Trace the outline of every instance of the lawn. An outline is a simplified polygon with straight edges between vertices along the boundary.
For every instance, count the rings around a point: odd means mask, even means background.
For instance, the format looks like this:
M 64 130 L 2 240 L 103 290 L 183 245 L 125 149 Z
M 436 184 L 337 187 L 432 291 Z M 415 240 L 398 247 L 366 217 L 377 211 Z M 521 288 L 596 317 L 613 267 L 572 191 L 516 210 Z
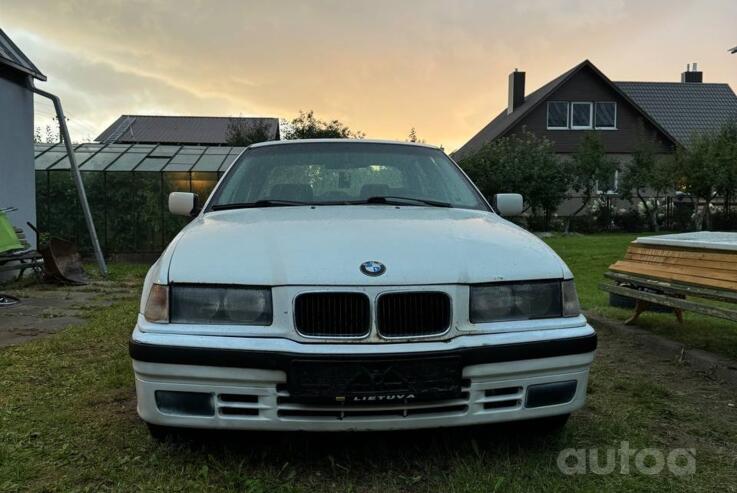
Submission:
M 159 443 L 151 439 L 135 412 L 135 394 L 126 344 L 137 313 L 137 301 L 133 299 L 91 313 L 88 322 L 54 335 L 0 351 L 0 491 L 336 491 L 377 492 L 400 491 L 488 492 L 571 491 L 737 491 L 737 395 L 733 389 L 709 380 L 604 330 L 600 332 L 600 345 L 589 386 L 589 402 L 584 410 L 575 413 L 562 433 L 541 437 L 520 426 L 510 426 L 390 433 L 317 434 L 289 433 L 209 433 L 188 441 Z M 666 470 L 657 476 L 620 472 L 621 460 L 612 474 L 563 475 L 555 464 L 560 451 L 569 448 L 593 449 L 604 458 L 608 449 L 618 449 L 625 440 L 631 449 L 656 448 L 667 452 L 674 448 L 695 448 L 697 466 L 695 474 L 677 477 Z M 574 263 L 584 304 L 591 309 L 603 303 L 601 295 L 592 292 L 596 276 L 580 275 L 588 269 L 601 271 L 628 241 L 624 237 L 588 238 L 550 240 L 567 257 L 588 251 L 589 257 Z M 143 270 L 113 266 L 115 279 L 141 278 Z
M 579 235 L 559 236 L 546 239 L 547 243 L 564 259 L 574 273 L 576 283 L 583 308 L 613 319 L 626 320 L 633 311 L 610 307 L 608 303 L 608 294 L 598 289 L 596 285 L 605 280 L 603 274 L 612 263 L 623 257 L 628 245 L 637 236 L 628 234 L 598 234 L 583 236 Z M 718 353 L 737 360 L 737 323 L 685 312 L 685 321 L 683 325 L 678 324 L 673 314 L 668 314 L 645 312 L 638 321 L 638 326 L 680 342 L 690 348 L 696 348 Z

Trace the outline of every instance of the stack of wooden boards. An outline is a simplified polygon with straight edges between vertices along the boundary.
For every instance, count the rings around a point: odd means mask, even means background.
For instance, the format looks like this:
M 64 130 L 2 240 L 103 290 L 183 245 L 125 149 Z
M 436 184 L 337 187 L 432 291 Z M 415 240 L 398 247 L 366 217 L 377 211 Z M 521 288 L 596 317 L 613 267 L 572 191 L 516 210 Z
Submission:
M 682 309 L 726 319 L 737 321 L 737 310 L 705 301 L 710 300 L 729 303 L 737 303 L 737 233 L 722 233 L 700 232 L 639 238 L 629 246 L 624 258 L 611 265 L 605 275 L 616 283 L 604 283 L 599 286 L 605 291 L 636 299 L 635 313 L 627 322 L 633 324 L 649 304 L 658 304 L 672 307 L 678 320 L 682 322 Z

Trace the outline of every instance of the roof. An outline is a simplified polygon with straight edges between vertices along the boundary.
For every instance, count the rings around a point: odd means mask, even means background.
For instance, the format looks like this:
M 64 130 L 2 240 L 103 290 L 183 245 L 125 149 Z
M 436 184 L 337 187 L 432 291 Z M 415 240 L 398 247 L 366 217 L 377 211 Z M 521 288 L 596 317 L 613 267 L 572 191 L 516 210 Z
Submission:
M 5 65 L 23 73 L 30 75 L 35 78 L 46 82 L 47 78 L 17 46 L 7 35 L 1 28 L 0 30 L 0 65 Z
M 113 172 L 224 172 L 246 147 L 137 144 L 111 144 L 85 143 L 75 145 L 75 156 L 81 172 L 103 171 Z M 35 170 L 40 171 L 68 170 L 70 165 L 64 144 L 35 144 Z
M 649 98 L 641 97 L 635 97 L 640 91 L 627 91 L 621 84 L 656 84 L 680 86 L 725 86 L 731 93 L 731 89 L 725 84 L 684 83 L 680 82 L 668 83 L 656 83 L 643 82 L 637 83 L 613 82 L 589 60 L 585 60 L 574 67 L 525 97 L 525 101 L 513 113 L 508 113 L 506 108 L 451 156 L 457 160 L 471 155 L 496 138 L 504 136 L 517 123 L 545 100 L 579 71 L 586 67 L 590 68 L 612 89 L 642 114 L 644 118 L 659 130 L 674 143 L 684 144 L 688 140 L 681 140 L 669 129 L 677 129 L 678 125 L 673 124 L 666 118 L 661 122 L 665 112 L 650 112 L 650 108 L 660 105 L 672 105 L 671 116 L 688 120 L 691 114 L 681 110 L 689 106 L 688 101 L 678 102 L 678 98 L 688 97 L 687 91 L 681 93 L 666 94 L 659 90 L 662 96 Z M 695 123 L 681 122 L 679 125 L 686 127 L 690 125 L 706 127 L 715 122 L 721 121 L 721 117 L 714 116 L 710 120 L 707 115 L 697 112 L 706 121 L 700 124 Z M 700 92 L 700 88 L 691 89 L 695 95 Z M 728 101 L 722 96 L 720 103 Z M 707 97 L 699 104 L 703 106 Z M 709 90 L 703 90 L 705 94 Z
M 397 141 L 392 140 L 372 139 L 338 138 L 319 138 L 317 139 L 296 139 L 273 141 L 260 142 L 252 145 L 252 147 L 257 147 L 281 145 L 313 143 L 354 143 L 387 144 L 411 146 L 436 149 L 440 150 L 442 149 L 438 146 L 421 142 Z
M 661 125 L 682 145 L 687 145 L 695 135 L 717 130 L 727 122 L 737 122 L 737 97 L 728 84 L 718 83 L 643 82 L 616 82 L 615 84 Z
M 518 122 L 533 109 L 550 95 L 553 91 L 559 87 L 589 61 L 584 61 L 541 87 L 535 91 L 526 96 L 524 101 L 513 113 L 508 113 L 506 106 L 489 124 L 484 127 L 465 144 L 459 149 L 451 154 L 456 161 L 462 159 L 472 154 L 481 149 L 484 145 L 501 136 Z
M 226 145 L 228 127 L 231 122 L 238 122 L 248 128 L 255 129 L 263 125 L 270 139 L 276 140 L 280 139 L 279 130 L 279 122 L 277 118 L 181 116 L 122 115 L 98 136 L 95 140 L 102 143 L 148 143 L 171 144 L 214 145 Z

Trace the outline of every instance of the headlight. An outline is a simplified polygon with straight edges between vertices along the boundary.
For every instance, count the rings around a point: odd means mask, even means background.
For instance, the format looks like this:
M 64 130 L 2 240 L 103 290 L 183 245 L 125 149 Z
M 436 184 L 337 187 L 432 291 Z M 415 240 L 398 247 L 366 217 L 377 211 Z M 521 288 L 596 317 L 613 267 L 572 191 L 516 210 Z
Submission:
M 573 280 L 565 281 L 541 281 L 502 283 L 471 287 L 470 296 L 470 322 L 475 323 L 534 319 L 577 316 L 580 311 Z
M 170 320 L 174 323 L 197 324 L 270 325 L 272 321 L 272 301 L 270 289 L 226 286 L 180 285 L 171 285 Z

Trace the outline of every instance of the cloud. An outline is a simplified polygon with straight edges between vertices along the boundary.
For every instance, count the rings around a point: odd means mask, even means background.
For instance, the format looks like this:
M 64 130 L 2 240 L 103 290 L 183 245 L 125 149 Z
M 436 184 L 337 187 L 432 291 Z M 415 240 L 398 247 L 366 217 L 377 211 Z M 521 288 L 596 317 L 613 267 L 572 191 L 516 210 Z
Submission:
M 118 114 L 147 112 L 188 114 L 267 115 L 291 118 L 301 109 L 314 109 L 322 118 L 338 118 L 376 138 L 404 138 L 413 126 L 421 138 L 452 148 L 458 147 L 506 105 L 506 77 L 515 66 L 528 72 L 528 89 L 533 90 L 587 57 L 614 79 L 675 80 L 687 61 L 700 61 L 706 79 L 734 82 L 736 57 L 729 58 L 725 50 L 736 43 L 732 22 L 737 14 L 737 2 L 725 0 L 671 2 L 666 0 L 643 2 L 633 0 L 423 1 L 394 1 L 350 2 L 326 0 L 312 2 L 174 1 L 51 1 L 3 0 L 0 23 L 49 77 L 48 86 L 57 89 L 72 116 L 101 132 Z

